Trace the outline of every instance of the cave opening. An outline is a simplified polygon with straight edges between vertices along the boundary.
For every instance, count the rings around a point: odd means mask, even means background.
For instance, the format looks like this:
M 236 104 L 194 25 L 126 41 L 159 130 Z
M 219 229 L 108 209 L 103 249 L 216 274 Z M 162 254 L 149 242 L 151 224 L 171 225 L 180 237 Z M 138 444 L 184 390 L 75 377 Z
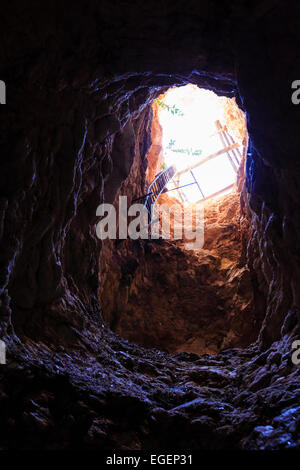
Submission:
M 101 281 L 100 298 L 104 318 L 114 332 L 119 333 L 122 337 L 142 346 L 175 353 L 184 351 L 200 354 L 211 353 L 215 354 L 224 349 L 232 347 L 245 347 L 256 340 L 260 325 L 260 320 L 255 313 L 256 301 L 252 275 L 246 260 L 246 249 L 251 227 L 245 206 L 242 192 L 248 141 L 246 117 L 233 98 L 228 98 L 191 84 L 180 87 L 172 87 L 154 99 L 152 106 L 153 119 L 151 129 L 152 143 L 147 154 L 147 168 L 141 167 L 139 158 L 133 163 L 132 169 L 117 195 L 124 194 L 136 200 L 137 182 L 141 173 L 145 173 L 144 193 L 151 194 L 151 183 L 172 166 L 177 167 L 174 176 L 159 194 L 157 201 L 169 210 L 172 206 L 172 234 L 177 230 L 178 221 L 182 222 L 182 208 L 194 208 L 199 204 L 203 206 L 203 244 L 199 249 L 187 250 L 183 239 L 129 240 L 115 244 L 107 243 L 100 256 Z
M 176 174 L 171 183 L 166 186 L 168 190 L 176 191 L 176 195 L 183 202 L 195 203 L 227 193 L 234 188 L 240 166 L 244 164 L 248 139 L 245 115 L 236 103 L 235 98 L 220 97 L 212 91 L 200 88 L 193 84 L 189 84 L 184 86 L 172 88 L 155 100 L 153 108 L 157 107 L 156 117 L 162 129 L 161 141 L 162 147 L 162 153 L 159 163 L 162 170 L 173 165 L 176 169 Z

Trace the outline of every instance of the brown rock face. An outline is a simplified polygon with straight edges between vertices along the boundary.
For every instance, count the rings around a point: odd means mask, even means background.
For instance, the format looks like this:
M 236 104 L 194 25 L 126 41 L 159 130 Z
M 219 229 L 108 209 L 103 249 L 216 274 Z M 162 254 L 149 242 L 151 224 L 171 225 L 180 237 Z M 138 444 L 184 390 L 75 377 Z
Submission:
M 243 246 L 248 240 L 248 225 L 246 217 L 242 217 L 239 203 L 240 195 L 235 192 L 214 201 L 206 202 L 204 210 L 205 217 L 204 236 L 205 243 L 203 249 L 187 250 L 182 240 L 129 240 L 116 242 L 106 258 L 107 254 L 104 250 L 100 259 L 100 270 L 102 268 L 100 297 L 104 318 L 116 332 L 131 341 L 149 348 L 154 347 L 171 352 L 186 351 L 197 353 L 215 353 L 227 347 L 246 347 L 255 340 L 259 331 L 261 319 L 254 297 L 253 276 L 247 266 Z
M 165 0 L 158 10 L 156 2 L 113 2 L 103 1 L 75 2 L 69 11 L 62 2 L 10 1 L 1 10 L 0 78 L 7 85 L 7 105 L 1 106 L 0 165 L 0 332 L 7 349 L 7 365 L 0 364 L 0 449 L 152 449 L 156 448 L 197 449 L 287 449 L 300 447 L 299 429 L 300 369 L 291 359 L 293 341 L 299 338 L 300 221 L 299 107 L 291 103 L 291 82 L 299 78 L 299 1 L 284 2 L 198 1 Z M 165 243 L 135 243 L 124 250 L 133 260 L 123 259 L 122 244 L 107 247 L 96 238 L 96 208 L 102 201 L 112 202 L 121 190 L 130 198 L 144 193 L 148 151 L 151 145 L 152 101 L 170 87 L 189 83 L 213 90 L 220 95 L 234 97 L 246 113 L 250 144 L 246 164 L 246 185 L 242 189 L 242 220 L 238 222 L 237 201 L 222 207 L 222 202 L 209 208 L 207 242 L 202 255 L 184 253 L 181 246 Z M 104 274 L 109 281 L 103 296 L 115 306 L 107 320 L 132 335 L 134 328 L 127 305 L 117 305 L 116 298 L 124 299 L 127 288 L 129 305 L 135 303 L 138 312 L 152 312 L 157 329 L 148 323 L 152 337 L 157 330 L 165 350 L 215 351 L 219 354 L 172 353 L 146 348 L 127 341 L 104 324 L 98 297 L 104 285 Z M 155 309 L 167 319 L 173 318 L 167 300 L 183 310 L 189 301 L 191 320 L 202 336 L 189 337 L 190 331 L 184 315 L 179 316 L 180 325 L 173 337 L 164 337 L 167 327 L 159 324 Z M 203 284 L 213 305 L 212 314 L 217 328 L 212 329 L 207 315 Z M 98 271 L 100 254 L 114 259 L 106 274 Z M 188 297 L 185 301 L 173 287 L 167 296 L 166 276 Z M 201 313 L 201 329 L 197 322 L 191 286 Z M 150 290 L 147 306 L 147 281 L 164 295 L 161 299 Z M 158 258 L 165 271 L 158 280 L 154 258 Z M 173 271 L 182 258 L 184 269 Z M 262 323 L 257 342 L 247 346 L 255 338 Z M 229 254 L 222 240 L 228 240 Z M 221 351 L 224 346 L 240 346 Z M 174 269 L 168 270 L 167 259 Z
M 155 101 L 152 106 L 153 114 L 151 133 L 152 142 L 147 157 L 148 161 L 147 174 L 147 179 L 149 184 L 153 181 L 156 175 L 162 170 L 162 166 L 164 162 L 163 150 L 162 147 L 162 127 L 159 121 L 159 106 Z

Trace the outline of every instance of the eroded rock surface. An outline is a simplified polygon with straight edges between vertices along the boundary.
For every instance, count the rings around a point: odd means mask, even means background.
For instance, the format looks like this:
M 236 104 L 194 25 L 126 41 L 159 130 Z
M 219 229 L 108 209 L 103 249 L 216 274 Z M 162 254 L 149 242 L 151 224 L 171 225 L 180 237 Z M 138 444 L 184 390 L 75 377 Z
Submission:
M 299 367 L 291 363 L 292 340 L 299 338 L 299 282 L 300 278 L 299 237 L 299 108 L 291 103 L 291 82 L 298 78 L 299 2 L 263 2 L 233 1 L 177 2 L 166 0 L 158 10 L 156 2 L 75 2 L 69 10 L 63 2 L 11 1 L 3 5 L 1 20 L 0 79 L 7 83 L 7 105 L 1 106 L 0 229 L 1 251 L 0 255 L 1 337 L 7 345 L 7 365 L 0 365 L 1 448 L 114 448 L 131 449 L 159 447 L 276 449 L 299 447 Z M 258 342 L 252 347 L 202 356 L 186 353 L 173 355 L 132 345 L 104 327 L 98 300 L 100 242 L 95 235 L 96 207 L 104 200 L 113 200 L 136 162 L 137 195 L 144 193 L 146 157 L 151 141 L 151 102 L 171 86 L 193 83 L 227 96 L 234 96 L 246 112 L 250 142 L 246 166 L 246 186 L 243 190 L 245 208 L 249 206 L 252 230 L 246 257 L 265 315 Z

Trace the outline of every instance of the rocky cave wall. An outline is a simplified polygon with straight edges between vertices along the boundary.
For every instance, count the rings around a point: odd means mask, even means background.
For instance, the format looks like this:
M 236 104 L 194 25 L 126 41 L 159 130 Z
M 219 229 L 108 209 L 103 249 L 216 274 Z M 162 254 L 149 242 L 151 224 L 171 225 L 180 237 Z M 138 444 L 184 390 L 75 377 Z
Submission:
M 8 347 L 8 365 L 1 369 L 1 410 L 4 424 L 0 430 L 1 448 L 49 448 L 96 447 L 135 449 L 159 446 L 162 438 L 166 444 L 192 448 L 276 448 L 299 442 L 297 423 L 293 427 L 283 411 L 299 402 L 299 371 L 290 362 L 290 342 L 299 321 L 299 200 L 298 124 L 300 109 L 290 103 L 290 83 L 297 78 L 299 32 L 298 27 L 299 5 L 292 0 L 287 8 L 283 3 L 235 2 L 164 2 L 159 10 L 153 2 L 78 2 L 70 9 L 56 1 L 44 4 L 31 0 L 21 5 L 13 0 L 3 8 L 1 32 L 0 77 L 7 85 L 7 105 L 1 107 L 0 231 L 1 245 L 1 335 Z M 150 102 L 170 86 L 194 83 L 223 95 L 235 96 L 246 111 L 251 144 L 247 162 L 246 184 L 253 229 L 248 252 L 249 267 L 257 275 L 257 288 L 267 299 L 266 315 L 258 345 L 243 352 L 235 350 L 215 357 L 184 354 L 172 356 L 136 347 L 122 340 L 103 325 L 98 302 L 98 261 L 101 244 L 95 235 L 96 208 L 99 203 L 114 196 L 129 172 L 137 148 L 142 162 L 150 145 Z

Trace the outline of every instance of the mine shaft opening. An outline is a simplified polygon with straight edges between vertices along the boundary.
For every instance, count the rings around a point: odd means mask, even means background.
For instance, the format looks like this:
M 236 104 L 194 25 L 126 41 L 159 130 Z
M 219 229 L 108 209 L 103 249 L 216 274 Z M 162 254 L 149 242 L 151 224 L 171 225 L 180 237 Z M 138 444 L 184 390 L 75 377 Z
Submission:
M 148 174 L 148 180 L 154 177 L 153 168 L 158 174 L 169 167 L 175 167 L 176 173 L 170 184 L 166 185 L 164 192 L 172 192 L 172 196 L 176 196 L 182 203 L 196 203 L 215 197 L 220 197 L 235 189 L 237 181 L 243 172 L 248 140 L 245 114 L 238 106 L 234 98 L 220 97 L 213 92 L 205 89 L 201 89 L 195 85 L 189 84 L 181 87 L 173 87 L 156 99 L 153 104 L 153 112 L 159 131 L 159 136 L 153 135 L 156 146 L 150 154 L 150 170 Z M 157 135 L 157 130 L 154 125 L 151 132 Z
M 256 314 L 256 299 L 251 270 L 247 264 L 246 248 L 251 230 L 250 212 L 247 206 L 244 185 L 244 172 L 248 141 L 246 118 L 234 99 L 218 95 L 190 84 L 182 87 L 173 87 L 153 101 L 152 108 L 153 117 L 151 130 L 152 142 L 148 152 L 144 187 L 140 186 L 140 202 L 158 204 L 175 205 L 175 215 L 172 220 L 174 232 L 177 224 L 176 208 L 202 206 L 204 210 L 204 233 L 203 246 L 187 250 L 183 239 L 165 239 L 162 235 L 155 239 L 119 241 L 102 250 L 101 287 L 100 297 L 104 318 L 113 330 L 128 340 L 148 348 L 154 348 L 172 353 L 189 352 L 200 354 L 211 353 L 215 354 L 225 349 L 237 347 L 244 348 L 256 340 L 261 323 Z M 132 200 L 136 200 L 137 180 L 144 168 L 138 159 L 133 163 L 132 170 L 122 188 Z M 174 165 L 175 170 L 162 186 L 156 185 L 157 192 L 154 198 L 153 182 Z

